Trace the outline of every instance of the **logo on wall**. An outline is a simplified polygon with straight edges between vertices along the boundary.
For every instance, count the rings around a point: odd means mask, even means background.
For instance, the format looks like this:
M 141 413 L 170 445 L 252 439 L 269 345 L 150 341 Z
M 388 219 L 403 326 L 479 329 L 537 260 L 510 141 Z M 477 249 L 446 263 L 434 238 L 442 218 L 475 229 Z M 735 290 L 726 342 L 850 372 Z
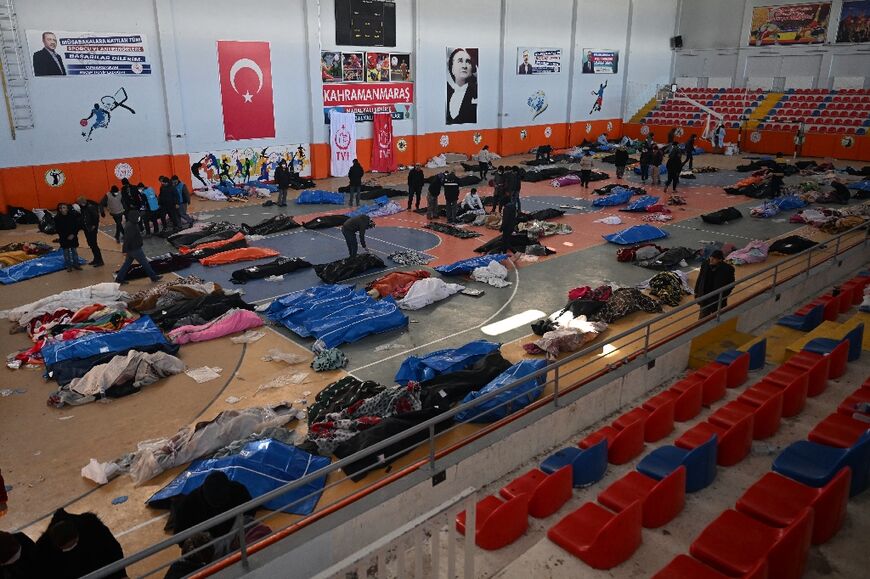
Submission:
M 649 134 L 650 133 L 650 129 L 649 126 L 644 124 L 641 128 L 640 131 L 641 134 L 645 136 Z
M 750 135 L 750 141 L 753 143 L 758 143 L 762 140 L 762 136 L 760 132 L 758 131 L 753 131 Z
M 525 140 L 526 139 L 528 135 L 526 130 L 524 129 L 522 129 L 519 134 L 521 140 Z
M 548 108 L 548 105 L 545 92 L 542 90 L 536 90 L 527 100 L 527 104 L 531 111 L 533 120 L 541 114 Z
M 446 148 L 449 144 L 449 136 L 445 134 L 442 134 L 439 140 L 439 143 L 442 148 Z
M 552 128 L 549 126 L 547 126 L 544 131 L 544 134 L 546 138 L 550 138 L 552 135 Z
M 333 141 L 335 145 L 338 149 L 345 150 L 349 148 L 351 141 L 351 137 L 350 133 L 347 128 L 343 123 L 336 132 Z
M 65 174 L 62 170 L 53 168 L 46 171 L 44 175 L 44 179 L 47 184 L 51 187 L 61 187 L 65 182 Z
M 98 103 L 94 103 L 89 115 L 90 116 L 80 119 L 80 125 L 83 129 L 81 133 L 87 142 L 91 142 L 93 133 L 97 129 L 104 129 L 108 128 L 112 118 L 111 113 L 117 109 L 122 108 L 135 115 L 136 111 L 126 104 L 128 97 L 125 87 L 122 87 L 112 95 L 102 96 Z
M 478 132 L 475 132 L 473 136 L 473 140 L 474 144 L 479 145 L 482 141 L 482 134 Z
M 680 136 L 681 138 L 684 134 L 684 129 L 681 127 L 677 127 L 675 130 L 674 135 L 679 138 Z
M 608 121 L 607 126 L 607 132 L 611 132 L 613 129 L 613 123 L 610 121 Z
M 596 99 L 589 114 L 596 112 L 600 112 L 602 110 L 604 93 L 608 83 L 606 81 L 599 85 L 599 89 L 590 93 L 591 95 L 596 97 Z
M 587 123 L 585 126 L 585 130 L 587 134 L 590 134 L 592 131 L 592 127 L 591 123 Z
M 847 148 L 851 148 L 854 144 L 854 140 L 852 136 L 846 136 L 841 139 L 841 143 L 842 147 Z
M 131 165 L 127 163 L 123 162 L 116 164 L 114 169 L 114 173 L 117 179 L 130 178 L 133 174 L 133 169 Z
M 396 148 L 401 152 L 403 152 L 407 150 L 407 142 L 405 139 L 401 138 L 396 141 Z

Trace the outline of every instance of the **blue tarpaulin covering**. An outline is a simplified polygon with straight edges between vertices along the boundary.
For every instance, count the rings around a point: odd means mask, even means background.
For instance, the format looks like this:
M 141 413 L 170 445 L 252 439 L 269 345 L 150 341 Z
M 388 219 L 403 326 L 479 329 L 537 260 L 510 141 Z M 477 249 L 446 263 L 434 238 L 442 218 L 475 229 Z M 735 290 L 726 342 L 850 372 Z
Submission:
M 616 187 L 611 194 L 594 199 L 592 205 L 596 207 L 600 207 L 621 205 L 629 202 L 632 196 L 633 192 L 626 188 Z
M 325 285 L 294 292 L 272 302 L 265 312 L 268 318 L 283 325 L 300 336 L 316 338 L 315 348 L 332 348 L 344 343 L 354 342 L 366 336 L 404 327 L 408 324 L 408 319 L 401 311 L 391 297 L 376 301 L 361 290 L 355 290 L 350 285 Z
M 659 166 L 659 171 L 660 175 L 663 175 L 667 173 L 667 171 L 666 166 L 663 164 Z M 640 165 L 636 166 L 635 166 L 633 170 L 636 175 L 640 175 L 641 174 L 641 170 L 639 166 Z M 655 169 L 653 165 L 648 168 L 650 173 Z
M 491 422 L 499 420 L 520 409 L 530 404 L 542 394 L 545 378 L 543 374 L 536 378 L 525 381 L 516 386 L 505 391 L 483 403 L 470 409 L 459 412 L 454 418 L 459 422 Z M 510 367 L 479 391 L 471 391 L 462 401 L 463 405 L 521 378 L 544 368 L 547 364 L 546 360 L 524 360 Z
M 265 189 L 271 192 L 278 192 L 278 187 L 275 185 L 267 183 L 257 180 L 251 180 L 245 184 L 249 186 Z
M 852 183 L 847 186 L 849 189 L 853 189 L 861 191 L 866 191 L 870 192 L 870 179 L 866 179 L 864 180 Z
M 157 344 L 169 344 L 163 333 L 149 316 L 144 316 L 115 332 L 90 334 L 71 340 L 47 343 L 41 351 L 47 369 L 56 364 L 65 360 L 82 359 L 97 355 L 123 351 L 132 348 Z
M 206 477 L 213 471 L 223 471 L 230 480 L 238 482 L 245 486 L 252 498 L 257 498 L 273 490 L 329 465 L 331 458 L 312 455 L 302 450 L 271 439 L 249 442 L 239 454 L 220 458 L 194 461 L 186 470 L 146 501 L 150 505 L 163 502 L 173 497 L 189 493 L 202 485 Z M 325 476 L 317 479 L 265 504 L 264 508 L 300 515 L 307 515 L 313 512 L 325 486 Z
M 296 200 L 296 204 L 332 204 L 343 205 L 345 202 L 345 196 L 339 192 L 320 190 L 305 190 L 300 193 Z
M 783 195 L 785 196 L 777 197 L 771 201 L 778 206 L 781 211 L 790 210 L 804 207 L 808 204 L 804 200 L 796 195 Z
M 395 377 L 395 381 L 401 385 L 405 385 L 410 381 L 421 382 L 442 374 L 455 372 L 467 368 L 491 352 L 499 349 L 499 344 L 483 340 L 476 340 L 457 348 L 442 349 L 421 357 L 410 356 L 403 361 Z
M 471 273 L 475 268 L 488 266 L 491 261 L 502 261 L 508 257 L 504 254 L 490 254 L 492 255 L 480 256 L 458 261 L 451 264 L 435 267 L 434 269 L 441 274 L 447 276 L 453 276 L 467 274 Z
M 0 283 L 7 285 L 10 284 L 59 271 L 65 269 L 63 254 L 63 250 L 56 250 L 45 254 L 37 258 L 13 265 L 0 269 Z M 79 264 L 83 264 L 87 261 L 79 257 Z
M 647 208 L 658 203 L 660 197 L 644 195 L 631 202 L 627 207 L 620 209 L 620 211 L 635 212 L 645 212 Z
M 390 202 L 388 196 L 382 196 L 373 200 L 373 204 L 362 205 L 351 211 L 345 214 L 349 217 L 354 217 L 359 215 L 372 213 Z
M 630 245 L 668 237 L 668 234 L 660 228 L 645 224 L 630 227 L 619 232 L 603 236 L 604 239 L 612 243 L 622 245 Z
M 214 188 L 228 196 L 242 196 L 246 194 L 244 190 L 227 181 L 223 181 Z

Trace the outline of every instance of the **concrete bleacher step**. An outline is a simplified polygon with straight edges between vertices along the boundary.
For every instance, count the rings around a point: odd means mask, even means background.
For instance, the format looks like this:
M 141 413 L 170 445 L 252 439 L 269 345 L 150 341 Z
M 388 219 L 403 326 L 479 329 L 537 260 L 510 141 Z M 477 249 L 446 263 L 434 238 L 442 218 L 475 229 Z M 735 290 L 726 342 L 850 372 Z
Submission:
M 805 334 L 804 333 L 784 326 L 774 325 L 767 330 L 763 334 L 767 340 L 766 361 L 770 364 L 778 365 L 784 362 L 787 358 L 786 351 L 789 345 L 793 343 Z

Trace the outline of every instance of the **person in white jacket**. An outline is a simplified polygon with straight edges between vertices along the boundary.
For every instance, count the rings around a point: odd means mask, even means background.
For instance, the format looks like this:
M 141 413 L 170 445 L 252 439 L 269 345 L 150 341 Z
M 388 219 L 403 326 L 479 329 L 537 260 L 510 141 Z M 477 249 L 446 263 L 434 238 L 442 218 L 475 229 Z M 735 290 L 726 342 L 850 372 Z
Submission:
M 472 188 L 465 196 L 461 204 L 462 212 L 470 212 L 477 215 L 485 215 L 485 210 L 482 201 L 477 192 L 477 188 Z
M 492 169 L 492 161 L 494 157 L 489 150 L 489 146 L 485 145 L 478 154 L 477 159 L 478 158 L 480 178 L 485 181 L 487 177 L 488 171 Z

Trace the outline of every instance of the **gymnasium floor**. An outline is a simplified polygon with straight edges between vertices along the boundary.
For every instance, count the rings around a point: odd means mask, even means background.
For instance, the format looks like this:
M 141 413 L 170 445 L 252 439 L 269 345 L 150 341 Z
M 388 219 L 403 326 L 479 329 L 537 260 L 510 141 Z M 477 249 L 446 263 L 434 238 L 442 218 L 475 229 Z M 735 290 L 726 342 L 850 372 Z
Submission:
M 259 385 L 289 371 L 286 366 L 260 360 L 270 347 L 310 355 L 309 343 L 280 328 L 273 328 L 259 341 L 249 345 L 234 345 L 227 338 L 183 347 L 180 356 L 189 367 L 221 366 L 222 378 L 199 385 L 183 374 L 145 388 L 140 394 L 106 403 L 57 410 L 44 404 L 54 385 L 43 382 L 40 370 L 1 370 L 3 388 L 18 388 L 26 392 L 0 399 L 0 461 L 9 491 L 9 512 L 0 522 L 3 530 L 23 530 L 36 538 L 53 510 L 65 505 L 73 512 L 92 510 L 100 515 L 118 537 L 128 554 L 162 539 L 165 511 L 151 511 L 142 502 L 183 469 L 173 469 L 137 488 L 124 476 L 100 488 L 79 476 L 90 457 L 106 462 L 135 449 L 137 442 L 173 434 L 180 426 L 212 417 L 222 410 L 287 401 L 312 403 L 315 392 L 343 376 L 345 372 L 311 373 L 304 384 L 253 394 Z M 348 374 L 389 384 L 403 358 L 488 337 L 506 344 L 504 354 L 514 362 L 524 357 L 521 346 L 529 332 L 528 323 L 493 337 L 484 335 L 480 327 L 532 309 L 549 313 L 564 306 L 569 288 L 606 283 L 630 286 L 650 277 L 656 272 L 615 261 L 616 246 L 605 243 L 601 236 L 641 222 L 636 214 L 590 208 L 593 195 L 575 186 L 556 190 L 547 182 L 523 184 L 523 208 L 530 210 L 567 204 L 581 206 L 557 221 L 573 226 L 573 234 L 545 238 L 545 243 L 557 251 L 556 255 L 509 267 L 510 286 L 498 289 L 475 282 L 461 282 L 487 292 L 480 298 L 458 295 L 438 304 L 408 314 L 412 322 L 406 331 L 378 335 L 341 347 L 350 360 Z M 754 238 L 766 239 L 795 232 L 820 241 L 829 237 L 815 229 L 787 223 L 788 212 L 771 221 L 749 218 L 748 209 L 760 202 L 725 194 L 720 187 L 746 176 L 732 171 L 742 159 L 708 154 L 696 157 L 696 164 L 718 166 L 725 170 L 685 182 L 680 191 L 689 205 L 674 208 L 674 221 L 660 226 L 670 234 L 665 245 L 697 247 L 701 240 L 727 240 L 741 247 Z M 368 235 L 371 250 L 382 257 L 401 248 L 418 249 L 436 257 L 429 267 L 476 255 L 472 250 L 498 234 L 480 227 L 481 237 L 464 240 L 421 229 L 426 218 L 406 211 L 378 220 L 378 227 Z M 70 273 L 61 272 L 5 287 L 0 292 L 0 310 L 66 290 L 108 280 L 121 260 L 120 248 L 108 234 L 100 239 L 107 267 Z M 253 243 L 321 263 L 344 257 L 346 248 L 338 229 L 281 233 Z M 310 272 L 288 275 L 281 284 L 259 280 L 240 287 L 227 283 L 231 271 L 249 264 L 210 268 L 195 266 L 181 273 L 199 275 L 231 289 L 242 288 L 248 301 L 260 302 L 318 282 Z M 259 201 L 244 204 L 196 201 L 192 209 L 205 219 L 253 224 L 278 213 L 278 207 L 262 207 Z M 734 205 L 746 216 L 734 223 L 714 228 L 700 221 L 699 214 Z M 385 475 L 378 470 L 356 485 L 346 481 L 324 493 L 319 509 Z M 0 243 L 47 238 L 30 226 L 0 233 Z M 287 214 L 312 216 L 347 211 L 344 207 L 289 205 Z M 29 346 L 25 335 L 1 333 L 0 347 L 6 354 Z M 634 314 L 613 325 L 607 332 L 617 333 L 640 323 L 644 314 Z M 145 252 L 154 256 L 172 249 L 163 239 L 148 239 Z M 386 185 L 404 185 L 406 173 L 374 178 Z M 386 259 L 387 268 L 352 281 L 361 285 L 397 267 Z M 625 224 L 611 227 L 593 221 L 611 214 L 619 215 Z M 771 257 L 765 264 L 738 268 L 738 278 L 772 263 L 778 257 Z M 318 182 L 319 189 L 336 189 L 345 180 L 332 179 Z M 464 426 L 455 430 L 442 445 L 476 427 Z M 413 452 L 395 463 L 393 471 L 417 458 Z M 294 516 L 277 515 L 273 528 L 293 520 Z M 131 292 L 147 285 L 146 279 L 128 285 Z M 225 402 L 230 395 L 242 399 L 234 405 Z M 503 161 L 513 165 L 526 157 L 514 157 Z M 113 506 L 116 497 L 128 497 L 127 501 Z M 91 257 L 84 243 L 80 255 Z M 626 180 L 633 184 L 639 180 L 632 174 Z M 290 370 L 308 371 L 304 364 Z M 613 174 L 613 166 L 598 167 Z M 615 181 L 595 182 L 597 187 Z M 404 207 L 405 198 L 394 199 Z M 376 349 L 389 344 L 387 352 Z M 487 196 L 489 187 L 479 188 Z

